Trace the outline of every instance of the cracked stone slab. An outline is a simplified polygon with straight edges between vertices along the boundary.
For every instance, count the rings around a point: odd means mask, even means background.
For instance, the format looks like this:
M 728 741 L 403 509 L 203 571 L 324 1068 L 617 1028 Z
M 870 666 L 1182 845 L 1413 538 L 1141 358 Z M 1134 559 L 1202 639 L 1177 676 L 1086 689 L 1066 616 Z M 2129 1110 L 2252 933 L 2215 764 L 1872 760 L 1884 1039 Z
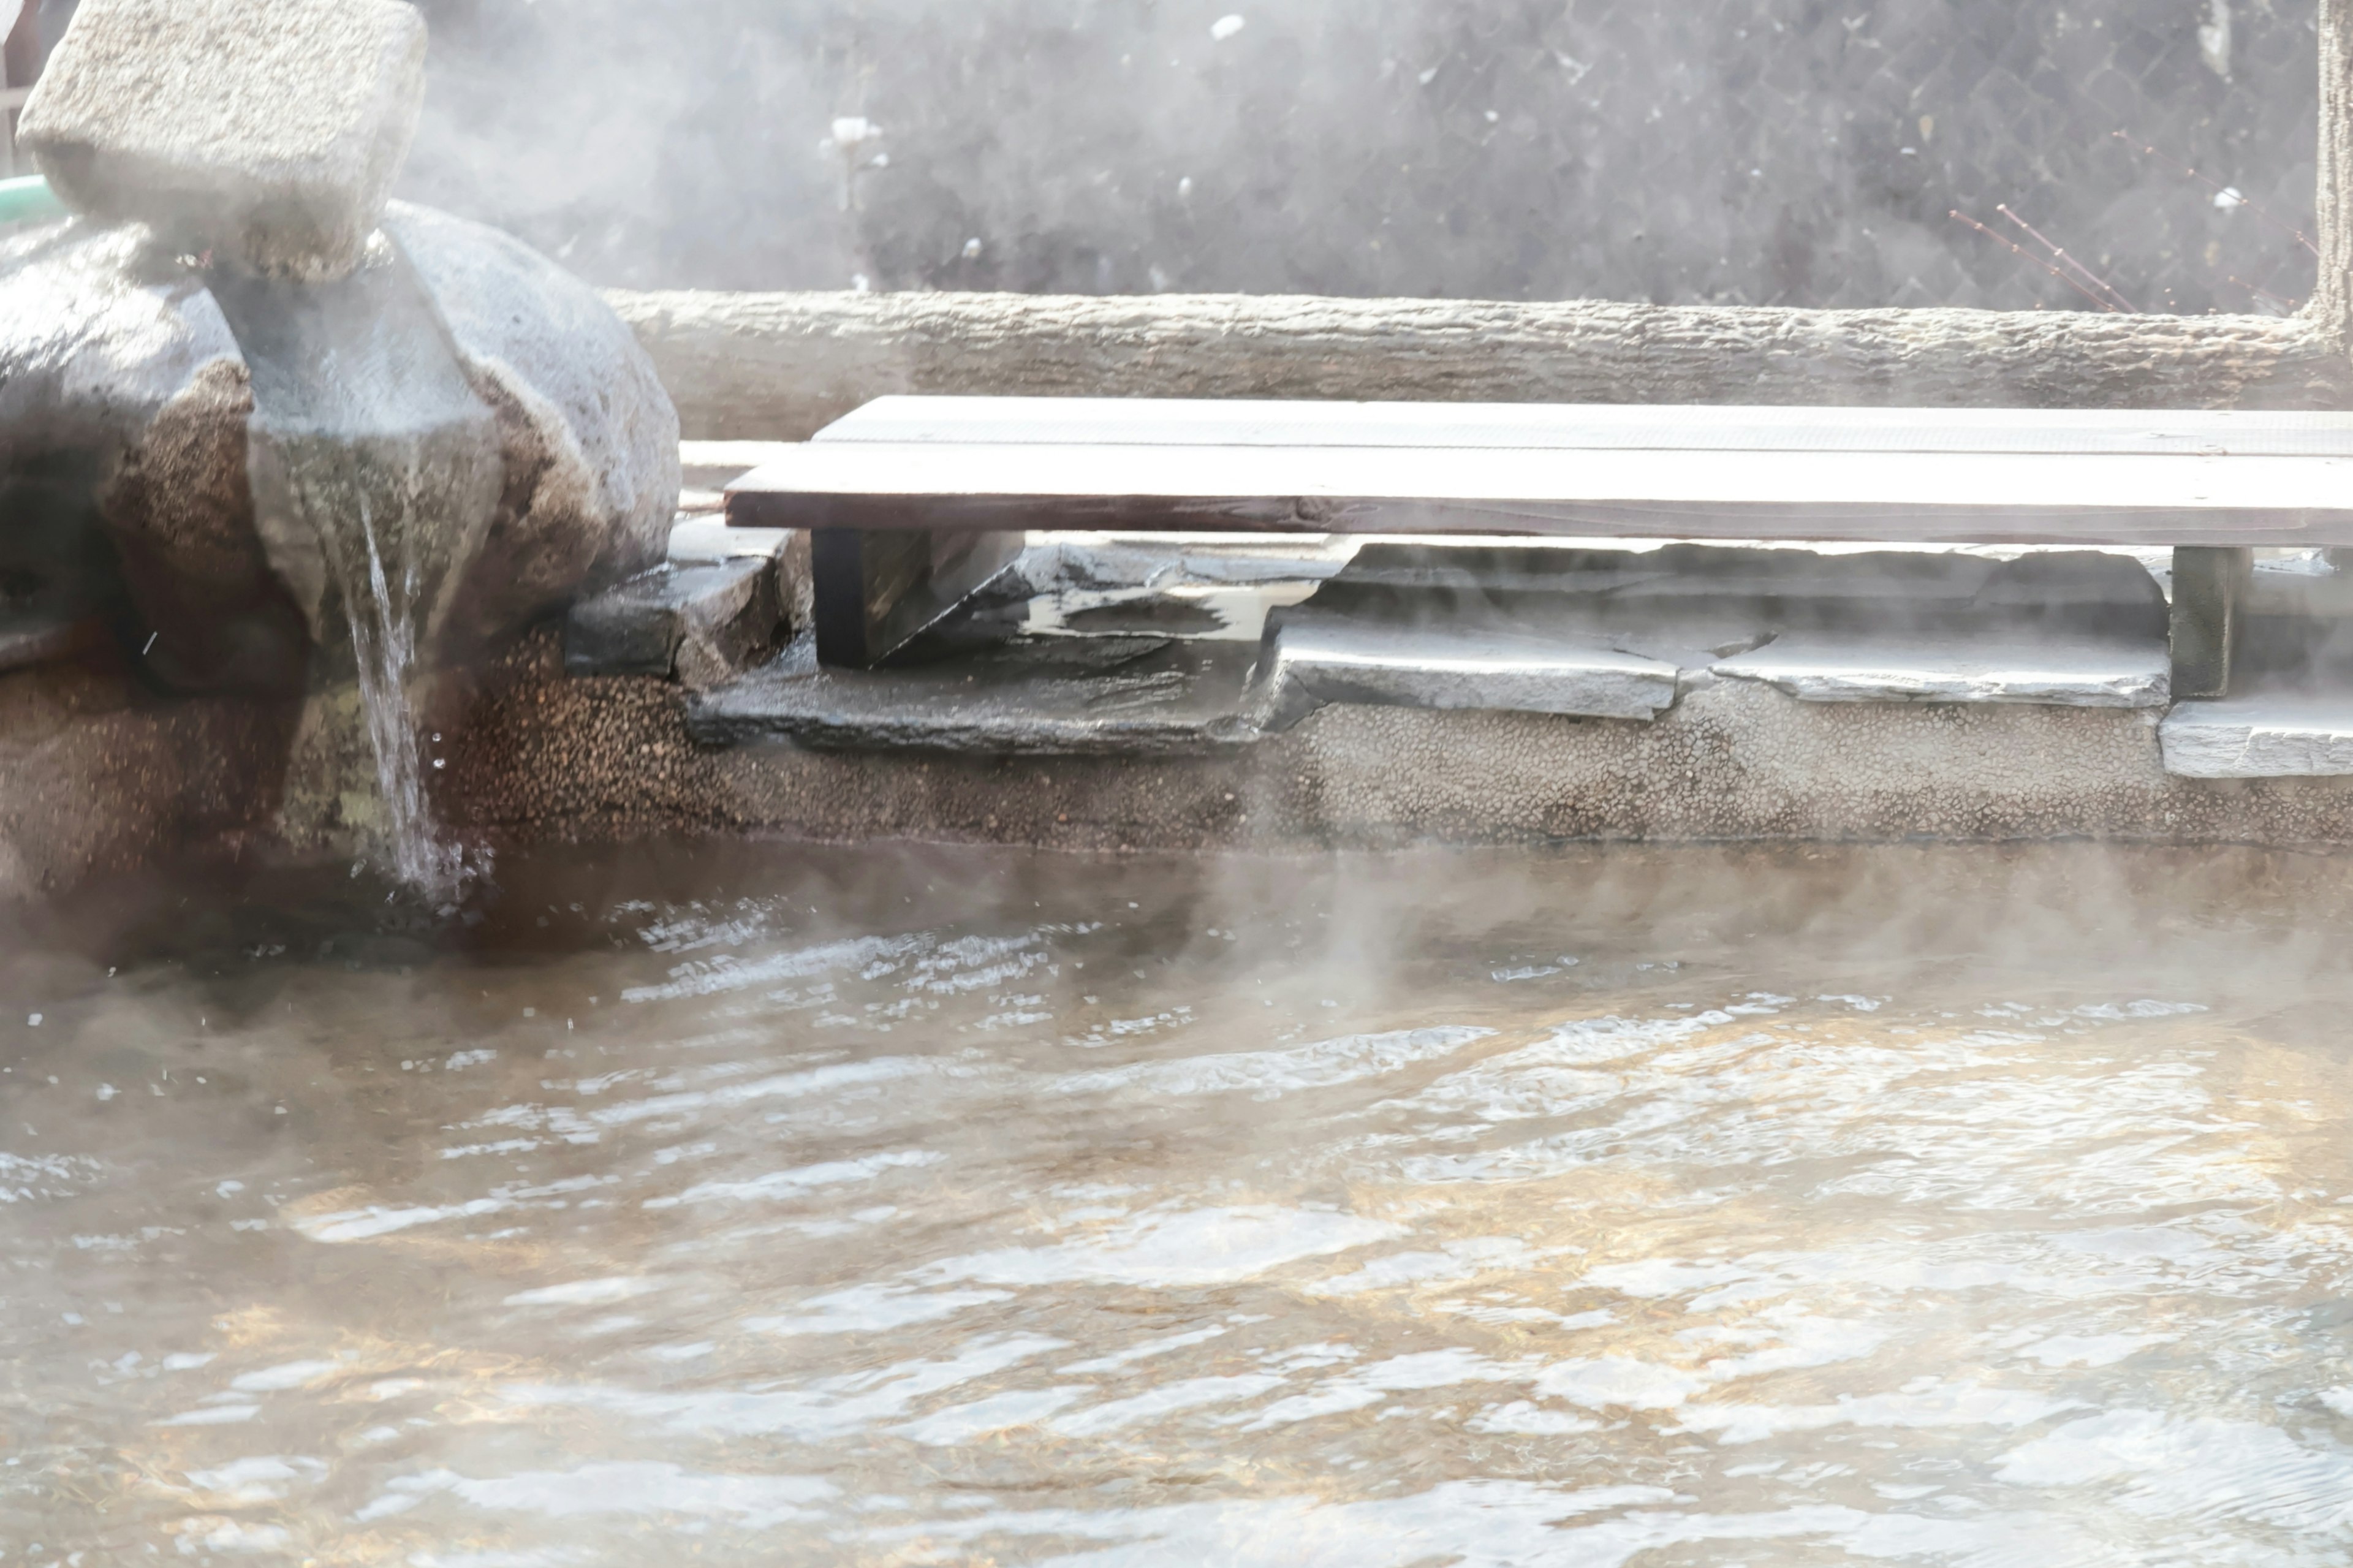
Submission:
M 810 539 L 807 531 L 730 529 L 719 518 L 682 515 L 670 533 L 667 560 L 672 567 L 713 566 L 750 560 L 772 563 L 778 601 L 786 632 L 797 632 L 812 626 L 814 616 L 814 585 L 810 556 Z
M 426 26 L 417 8 L 399 0 L 83 0 L 26 105 L 17 135 L 62 200 L 78 211 L 108 222 L 144 222 L 195 253 L 212 251 L 266 274 L 311 282 L 343 277 L 357 265 L 414 136 L 424 96 Z
M 1288 728 L 1314 709 L 1329 703 L 1360 703 L 1423 708 L 1493 710 L 1648 721 L 1674 703 L 1679 670 L 1671 663 L 1620 649 L 1601 638 L 1536 636 L 1483 624 L 1404 625 L 1302 614 L 1282 620 L 1261 657 L 1258 685 L 1269 731 Z
M 2164 707 L 2169 689 L 2169 654 L 2163 637 L 2066 636 L 2029 628 L 1993 626 L 1949 633 L 1793 633 L 1711 666 L 1716 676 L 1764 682 L 1804 701 L 2021 703 L 2106 708 Z
M 2176 704 L 2158 728 L 2165 771 L 2179 776 L 2207 779 L 2353 775 L 2353 689 L 2316 691 L 2278 690 Z
M 694 699 L 687 710 L 688 732 L 702 746 L 723 746 L 783 740 L 820 751 L 912 750 L 995 755 L 1161 755 L 1217 752 L 1254 741 L 1259 732 L 1240 715 L 1252 650 L 1229 644 L 1181 643 L 1166 637 L 1025 638 L 977 650 L 953 660 L 898 669 L 860 670 L 819 667 L 806 638 L 770 664 Z
M 711 686 L 734 676 L 773 647 L 783 614 L 774 562 L 755 555 L 709 564 L 663 566 L 574 605 L 565 621 L 565 666 L 570 675 L 675 675 L 691 689 Z

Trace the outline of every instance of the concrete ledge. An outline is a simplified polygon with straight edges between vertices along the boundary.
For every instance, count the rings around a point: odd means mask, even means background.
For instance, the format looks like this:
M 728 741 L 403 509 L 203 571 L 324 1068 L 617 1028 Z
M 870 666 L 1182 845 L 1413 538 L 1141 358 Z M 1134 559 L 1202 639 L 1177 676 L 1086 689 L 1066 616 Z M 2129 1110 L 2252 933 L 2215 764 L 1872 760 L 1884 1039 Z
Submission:
M 2010 704 L 1808 703 L 1751 680 L 1699 688 L 1652 721 L 1346 705 L 1324 708 L 1287 732 L 1209 754 L 1034 757 L 818 750 L 777 740 L 713 751 L 695 742 L 686 692 L 642 677 L 565 680 L 554 638 L 543 637 L 477 675 L 435 721 L 450 734 L 449 768 L 433 780 L 447 820 L 496 842 L 621 841 L 664 834 L 760 835 L 843 841 L 891 837 L 1082 848 L 1243 847 L 1296 849 L 1419 842 L 1510 843 L 1574 839 L 2032 839 L 2086 837 L 2162 842 L 2353 843 L 2353 781 L 2338 778 L 2199 780 L 2167 773 L 2151 710 Z

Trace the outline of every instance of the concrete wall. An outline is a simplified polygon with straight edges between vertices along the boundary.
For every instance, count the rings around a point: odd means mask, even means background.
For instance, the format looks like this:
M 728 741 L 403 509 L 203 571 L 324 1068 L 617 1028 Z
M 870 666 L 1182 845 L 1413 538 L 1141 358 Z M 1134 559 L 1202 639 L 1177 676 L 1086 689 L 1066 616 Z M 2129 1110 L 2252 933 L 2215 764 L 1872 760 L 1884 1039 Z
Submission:
M 0 673 L 0 900 L 65 890 L 95 875 L 127 871 L 190 855 L 210 858 L 274 852 L 276 816 L 294 714 L 288 703 L 241 700 L 163 700 L 123 673 L 66 663 Z
M 1321 710 L 1293 731 L 1215 758 L 987 759 L 916 752 L 829 754 L 777 746 L 703 752 L 687 738 L 681 689 L 638 677 L 565 680 L 553 638 L 540 638 L 447 694 L 439 721 L 459 733 L 439 805 L 453 825 L 506 842 L 612 842 L 675 832 L 854 840 L 882 837 L 1028 843 L 1071 848 L 1377 846 L 1425 840 L 1506 844 L 1571 838 L 1998 839 L 2087 837 L 2177 842 L 2353 843 L 2353 778 L 2192 782 L 2162 772 L 2154 712 L 2054 707 L 1806 703 L 1750 682 L 1709 686 L 1651 722 L 1342 706 Z

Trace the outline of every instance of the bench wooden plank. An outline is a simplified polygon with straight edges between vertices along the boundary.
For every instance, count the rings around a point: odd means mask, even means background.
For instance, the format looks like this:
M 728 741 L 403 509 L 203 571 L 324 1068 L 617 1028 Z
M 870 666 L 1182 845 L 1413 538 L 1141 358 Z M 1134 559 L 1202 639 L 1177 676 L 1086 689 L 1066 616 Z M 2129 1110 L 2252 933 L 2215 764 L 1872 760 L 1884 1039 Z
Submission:
M 728 491 L 729 521 L 738 526 L 971 531 L 1043 529 L 1577 535 L 1987 543 L 2353 545 L 2353 458 L 2092 454 L 1564 450 L 1374 447 L 812 442 L 739 479 Z
M 1734 450 L 2321 456 L 2353 457 L 2353 411 L 2155 410 L 1466 404 L 892 395 L 875 399 L 817 433 L 814 441 L 907 444 L 1356 447 L 1727 451 Z
M 800 445 L 781 447 L 727 489 L 731 524 L 813 530 L 823 658 L 833 663 L 874 663 L 904 645 L 901 624 L 934 623 L 963 583 L 933 584 L 924 562 L 997 560 L 1024 530 L 1527 535 L 1931 543 L 2174 546 L 2191 563 L 2218 562 L 2184 595 L 2176 633 L 2190 689 L 2226 689 L 2245 550 L 2257 545 L 2353 546 L 2353 413 L 1397 404 L 894 396 L 875 400 Z M 978 557 L 948 547 L 978 534 L 993 541 Z

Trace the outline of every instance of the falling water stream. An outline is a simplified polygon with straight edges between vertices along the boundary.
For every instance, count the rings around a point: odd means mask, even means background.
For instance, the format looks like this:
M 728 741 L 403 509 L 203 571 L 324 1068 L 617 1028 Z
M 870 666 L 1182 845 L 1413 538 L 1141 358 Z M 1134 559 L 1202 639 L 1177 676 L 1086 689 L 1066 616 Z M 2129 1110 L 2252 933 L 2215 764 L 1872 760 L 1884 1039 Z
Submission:
M 314 626 L 347 629 L 361 712 L 375 768 L 380 822 L 370 826 L 395 879 L 434 906 L 450 906 L 464 891 L 466 857 L 433 818 L 424 784 L 414 699 L 421 647 L 453 589 L 452 569 L 490 521 L 503 475 L 495 419 L 468 382 L 442 321 L 404 258 L 381 237 L 366 263 L 347 280 L 307 285 L 222 273 L 209 281 L 251 370 L 256 407 L 248 436 L 258 524 L 279 569 L 312 607 Z
M 418 510 L 438 500 L 412 454 L 358 448 L 340 438 L 301 437 L 278 441 L 288 492 L 322 546 L 348 629 L 360 710 L 375 764 L 385 867 L 402 886 L 440 906 L 461 893 L 467 870 L 464 852 L 437 824 L 426 795 L 412 687 L 417 675 L 417 631 L 422 610 L 418 563 L 410 543 Z M 388 509 L 393 526 L 379 527 L 380 509 Z M 387 539 L 397 554 L 389 569 L 385 560 Z
M 364 500 L 357 510 L 358 531 L 367 562 L 363 589 L 359 574 L 347 569 L 338 573 L 354 643 L 358 685 L 378 773 L 381 795 L 388 814 L 396 876 L 410 886 L 451 897 L 458 891 L 461 863 L 458 850 L 434 823 L 424 794 L 416 712 L 408 698 L 408 683 L 415 667 L 415 609 L 417 584 L 413 563 L 406 563 L 394 579 L 387 578 L 370 507 Z
M 57 925 L 0 959 L 0 1541 L 6 1563 L 917 1564 L 1599 1565 L 2342 1563 L 2353 1560 L 2353 879 L 2344 858 L 2116 849 L 1640 850 L 1210 861 L 728 846 L 691 861 L 503 865 L 503 896 L 437 933 L 378 928 L 359 902 L 165 889 L 99 936 Z

